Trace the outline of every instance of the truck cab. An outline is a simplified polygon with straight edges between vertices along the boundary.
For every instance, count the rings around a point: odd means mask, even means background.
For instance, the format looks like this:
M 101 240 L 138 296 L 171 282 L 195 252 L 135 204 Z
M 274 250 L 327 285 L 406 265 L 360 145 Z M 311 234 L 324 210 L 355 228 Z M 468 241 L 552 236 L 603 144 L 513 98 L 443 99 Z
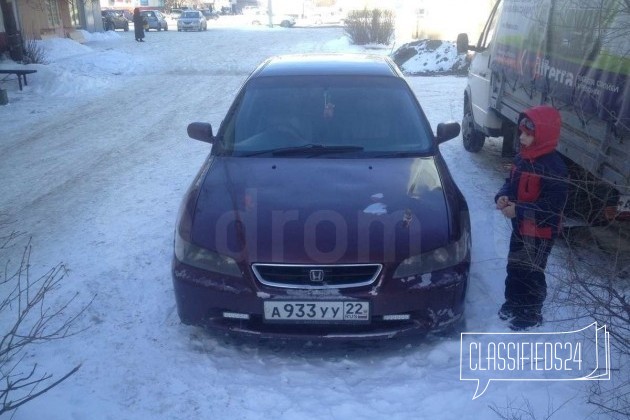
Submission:
M 507 156 L 515 154 L 517 123 L 520 113 L 532 106 L 547 104 L 559 110 L 563 120 L 558 150 L 566 159 L 571 171 L 573 192 L 570 205 L 573 212 L 590 221 L 630 218 L 630 86 L 627 79 L 630 74 L 630 10 L 623 0 L 534 0 L 527 2 L 516 0 L 497 0 L 476 43 L 471 45 L 466 34 L 460 34 L 457 41 L 458 53 L 473 51 L 464 98 L 462 136 L 465 150 L 475 153 L 481 151 L 487 137 L 503 137 L 502 155 Z

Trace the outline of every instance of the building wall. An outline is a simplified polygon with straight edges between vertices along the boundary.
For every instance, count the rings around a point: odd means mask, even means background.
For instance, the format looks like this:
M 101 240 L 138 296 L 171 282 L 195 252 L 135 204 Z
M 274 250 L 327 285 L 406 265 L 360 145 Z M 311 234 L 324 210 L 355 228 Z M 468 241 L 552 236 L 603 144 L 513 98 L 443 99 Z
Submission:
M 19 15 L 18 19 L 20 23 L 21 32 L 24 39 L 39 39 L 47 37 L 65 37 L 64 25 L 64 21 L 62 17 L 63 12 L 67 15 L 69 21 L 68 8 L 66 3 L 58 0 L 38 0 L 32 1 L 18 0 Z
M 100 4 L 101 9 L 119 9 L 132 10 L 136 7 L 152 7 L 150 8 L 160 9 L 164 8 L 164 0 L 98 0 Z

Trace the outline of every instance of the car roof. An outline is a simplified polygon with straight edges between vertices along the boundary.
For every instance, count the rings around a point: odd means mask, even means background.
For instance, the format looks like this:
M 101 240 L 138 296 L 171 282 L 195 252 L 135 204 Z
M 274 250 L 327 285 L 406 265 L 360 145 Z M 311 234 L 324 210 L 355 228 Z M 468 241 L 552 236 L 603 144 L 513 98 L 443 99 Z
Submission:
M 401 73 L 393 62 L 388 57 L 366 54 L 316 54 L 300 54 L 276 56 L 269 59 L 262 63 L 252 75 L 251 78 L 273 76 L 294 76 L 309 75 L 313 76 L 322 75 L 330 76 L 337 75 L 376 76 L 403 77 Z

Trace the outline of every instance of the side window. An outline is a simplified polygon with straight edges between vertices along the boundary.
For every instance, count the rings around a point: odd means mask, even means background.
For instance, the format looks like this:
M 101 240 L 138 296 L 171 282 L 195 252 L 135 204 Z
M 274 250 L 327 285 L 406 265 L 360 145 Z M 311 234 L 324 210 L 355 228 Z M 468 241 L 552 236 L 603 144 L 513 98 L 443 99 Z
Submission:
M 481 35 L 480 36 L 477 47 L 483 50 L 489 48 L 498 20 L 502 6 L 502 1 L 498 0 L 494 7 Z

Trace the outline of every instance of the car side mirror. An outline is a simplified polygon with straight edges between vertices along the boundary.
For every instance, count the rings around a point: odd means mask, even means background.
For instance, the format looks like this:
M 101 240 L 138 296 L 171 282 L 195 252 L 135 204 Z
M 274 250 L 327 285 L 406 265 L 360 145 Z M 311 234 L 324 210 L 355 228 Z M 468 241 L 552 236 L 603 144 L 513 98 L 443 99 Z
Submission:
M 436 136 L 438 144 L 439 144 L 456 137 L 460 134 L 461 128 L 460 124 L 457 122 L 449 122 L 445 123 L 439 123 L 437 127 L 437 134 Z
M 211 124 L 207 123 L 197 122 L 193 122 L 188 125 L 187 129 L 187 133 L 190 138 L 213 144 L 214 139 Z

